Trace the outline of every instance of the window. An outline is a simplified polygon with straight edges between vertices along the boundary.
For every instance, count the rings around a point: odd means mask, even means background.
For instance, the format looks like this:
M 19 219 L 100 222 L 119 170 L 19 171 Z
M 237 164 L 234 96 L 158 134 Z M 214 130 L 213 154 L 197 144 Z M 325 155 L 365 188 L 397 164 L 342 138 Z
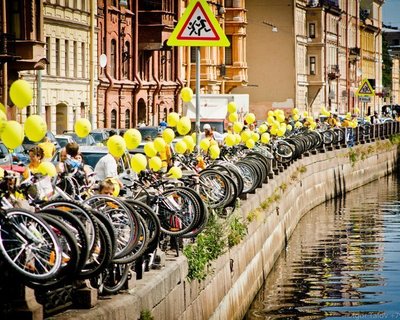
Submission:
M 117 112 L 114 108 L 111 112 L 111 128 L 117 128 Z
M 69 41 L 67 40 L 65 40 L 65 77 L 69 77 Z
M 309 24 L 309 28 L 308 32 L 309 38 L 315 38 L 316 34 L 315 36 L 315 23 L 311 23 Z
M 74 41 L 73 46 L 73 51 L 74 58 L 73 56 L 74 62 L 73 61 L 74 68 L 74 77 L 77 78 L 78 76 L 78 45 L 77 41 Z
M 310 64 L 309 65 L 309 71 L 310 75 L 315 75 L 316 73 L 316 57 L 310 57 L 309 60 Z
M 144 51 L 139 54 L 139 75 L 141 79 L 148 81 L 150 80 L 150 70 L 151 52 L 149 51 Z
M 125 128 L 129 129 L 130 128 L 131 128 L 130 110 L 128 108 L 125 112 Z
M 82 43 L 81 46 L 81 57 L 82 63 L 81 61 L 82 65 L 82 78 L 85 78 L 86 74 L 86 61 L 85 56 L 86 58 L 85 53 L 86 55 L 85 47 L 85 43 Z
M 128 78 L 129 78 L 130 57 L 130 44 L 127 40 L 127 42 L 125 42 L 125 45 L 122 56 L 123 63 L 122 67 L 123 67 L 122 73 L 123 71 L 123 77 Z
M 111 52 L 110 61 L 110 65 L 111 71 L 110 69 L 111 75 L 112 77 L 117 78 L 116 69 L 117 48 L 116 44 L 116 41 L 117 40 L 113 39 L 111 41 Z
M 233 6 L 233 0 L 225 0 L 225 7 L 230 8 L 234 7 Z
M 51 39 L 50 37 L 46 37 L 46 58 L 48 62 L 48 64 L 46 66 L 46 72 L 49 76 L 50 75 L 51 67 L 51 60 L 50 55 L 51 49 L 50 45 L 51 43 Z
M 230 45 L 229 47 L 225 47 L 225 65 L 232 65 L 233 63 L 232 43 L 232 35 L 227 35 L 227 37 L 230 43 Z
M 139 1 L 139 10 L 162 10 L 162 0 L 153 0 L 151 1 Z
M 23 18 L 24 14 L 24 6 L 23 2 L 19 0 L 15 1 L 7 1 L 7 29 L 8 33 L 13 34 L 17 40 L 19 39 L 23 39 L 24 37 L 24 23 Z
M 60 74 L 60 39 L 56 39 L 56 49 L 55 47 L 56 51 L 56 75 L 59 76 Z

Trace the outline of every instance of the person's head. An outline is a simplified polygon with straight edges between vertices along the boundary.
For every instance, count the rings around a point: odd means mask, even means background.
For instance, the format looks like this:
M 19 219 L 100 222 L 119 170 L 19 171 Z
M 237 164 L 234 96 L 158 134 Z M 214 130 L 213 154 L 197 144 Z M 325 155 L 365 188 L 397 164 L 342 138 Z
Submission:
M 38 146 L 33 146 L 29 151 L 29 155 L 31 163 L 32 162 L 40 162 L 44 155 L 44 152 L 42 148 Z
M 60 161 L 63 162 L 67 159 L 67 152 L 65 147 L 63 147 L 60 152 Z
M 67 154 L 74 158 L 78 154 L 79 150 L 79 145 L 75 142 L 68 142 L 65 147 Z
M 233 124 L 232 123 L 228 123 L 227 126 L 227 131 L 232 132 L 233 130 Z
M 112 196 L 114 192 L 114 185 L 112 181 L 110 179 L 106 178 L 106 179 L 100 182 L 99 187 L 99 194 L 102 194 Z
M 79 153 L 73 158 L 76 160 L 82 163 L 83 163 L 83 158 L 81 153 Z
M 250 123 L 249 126 L 249 130 L 253 131 L 255 128 L 255 127 L 254 123 Z
M 211 132 L 212 129 L 211 128 L 210 124 L 204 124 L 203 127 L 203 131 L 205 132 L 209 131 L 207 132 Z

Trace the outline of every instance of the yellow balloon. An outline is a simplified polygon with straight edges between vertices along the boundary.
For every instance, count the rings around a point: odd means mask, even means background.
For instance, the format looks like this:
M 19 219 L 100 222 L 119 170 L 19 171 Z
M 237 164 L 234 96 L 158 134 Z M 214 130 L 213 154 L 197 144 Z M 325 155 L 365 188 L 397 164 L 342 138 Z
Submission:
M 210 156 L 212 159 L 216 159 L 218 158 L 220 154 L 220 150 L 218 146 L 219 145 L 213 145 L 209 148 L 208 152 L 209 151 Z
M 1 139 L 6 147 L 9 149 L 14 149 L 22 144 L 24 137 L 23 127 L 17 122 L 12 120 L 7 122 L 3 131 L 1 135 Z
M 260 139 L 260 135 L 256 132 L 252 132 L 251 137 L 252 140 L 256 142 L 257 141 Z
M 5 127 L 7 122 L 7 118 L 6 114 L 2 111 L 0 109 L 0 137 Z
M 179 117 L 178 113 L 174 112 L 172 112 L 168 114 L 167 118 L 167 122 L 168 126 L 173 127 L 174 127 L 178 124 L 179 118 Z
M 233 127 L 235 133 L 239 133 L 241 132 L 243 128 L 243 124 L 240 122 L 234 122 Z
M 164 139 L 160 137 L 158 137 L 153 141 L 155 149 L 159 152 L 164 152 L 167 144 L 166 143 Z
M 285 121 L 285 117 L 284 114 L 278 114 L 276 118 L 278 122 L 279 121 L 280 122 L 284 122 Z
M 209 149 L 210 145 L 210 140 L 206 138 L 205 138 L 201 140 L 199 146 L 200 144 L 200 147 L 202 150 L 207 151 Z
M 24 130 L 25 134 L 31 141 L 36 142 L 37 142 L 43 139 L 46 134 L 47 130 L 47 125 L 44 119 L 38 115 L 30 115 L 26 120 L 24 124 Z
M 237 133 L 235 133 L 236 144 L 239 144 L 242 140 L 241 141 L 241 136 Z
M 308 117 L 308 112 L 306 111 L 304 111 L 303 114 L 304 117 Z
M 246 130 L 242 132 L 241 135 L 241 139 L 244 143 L 245 142 L 249 139 L 251 138 L 252 132 L 250 130 Z
M 39 170 L 37 171 L 43 175 L 46 175 L 50 177 L 53 177 L 57 175 L 57 171 L 53 163 L 49 161 L 45 161 L 40 163 L 37 170 Z
M 156 156 L 153 156 L 149 161 L 149 168 L 156 172 L 160 170 L 162 166 L 162 161 L 160 157 Z
M 229 101 L 227 108 L 229 113 L 235 113 L 237 111 L 237 107 L 235 102 L 231 101 L 230 103 Z
M 275 111 L 272 110 L 268 111 L 267 116 L 267 118 L 270 117 L 274 117 L 274 112 Z
M 255 120 L 256 119 L 254 114 L 252 113 L 248 113 L 245 117 L 245 119 L 247 123 L 248 124 L 253 123 Z
M 173 166 L 173 168 L 172 166 L 168 172 L 168 175 L 172 177 L 172 178 L 179 179 L 182 177 L 182 171 L 179 167 Z
M 234 134 L 230 134 L 230 132 L 225 138 L 225 144 L 230 147 L 235 145 L 236 143 L 236 138 Z
M 155 147 L 153 142 L 147 142 L 144 146 L 144 151 L 146 155 L 150 158 L 151 158 L 157 155 L 157 151 Z
M 246 147 L 250 149 L 254 148 L 255 144 L 254 140 L 250 139 L 249 138 L 246 142 Z
M 11 101 L 20 109 L 22 109 L 30 105 L 33 97 L 33 90 L 31 86 L 27 81 L 20 79 L 15 81 L 11 84 L 10 91 L 9 90 Z
M 194 142 L 193 137 L 190 135 L 185 136 L 183 138 L 183 142 L 184 140 L 186 144 L 193 144 Z
M 167 144 L 171 143 L 175 137 L 175 134 L 173 130 L 169 128 L 168 128 L 163 131 L 162 136 L 164 140 Z
M 107 146 L 110 154 L 111 154 L 116 157 L 120 157 L 125 153 L 126 149 L 126 145 L 125 141 L 123 137 L 119 135 L 112 135 L 107 141 Z
M 0 111 L 1 111 L 6 114 L 6 108 L 0 101 Z
M 129 129 L 124 133 L 123 137 L 125 141 L 127 149 L 133 149 L 137 148 L 140 144 L 142 140 L 142 137 L 140 131 L 136 129 Z
M 193 92 L 191 88 L 189 87 L 186 87 L 182 88 L 180 93 L 181 95 L 182 100 L 185 102 L 190 102 L 192 100 L 193 96 Z
M 114 190 L 112 195 L 115 197 L 117 197 L 119 195 L 120 191 L 120 184 L 118 182 L 116 178 L 110 178 L 109 180 L 111 181 L 114 187 Z
M 89 134 L 91 130 L 91 124 L 89 120 L 84 118 L 81 118 L 76 121 L 74 126 L 74 130 L 78 137 L 83 138 L 89 135 Z
M 262 134 L 261 137 L 261 142 L 265 144 L 268 144 L 270 140 L 270 134 L 266 132 Z
M 293 119 L 294 121 L 298 121 L 300 117 L 299 116 L 298 114 L 294 114 L 293 117 Z
M 268 130 L 268 126 L 264 124 L 262 124 L 261 126 L 260 124 L 259 131 L 261 133 L 263 133 L 267 131 Z
M 141 171 L 146 169 L 147 165 L 147 160 L 145 155 L 138 153 L 132 156 L 130 163 L 133 170 L 137 173 L 141 172 Z
M 300 112 L 299 111 L 297 108 L 293 108 L 292 110 L 292 114 L 295 115 L 296 115 Z
M 228 118 L 230 122 L 236 122 L 238 119 L 238 115 L 235 111 L 234 113 L 230 113 L 228 117 Z
M 288 130 L 286 131 L 291 131 L 292 129 L 292 127 L 289 123 L 286 128 Z
M 176 143 L 174 148 L 175 150 L 178 154 L 182 154 L 186 152 L 187 148 L 187 145 L 185 141 L 181 140 Z
M 177 124 L 177 130 L 180 135 L 185 135 L 190 132 L 191 128 L 191 122 L 189 118 L 184 116 L 180 118 Z

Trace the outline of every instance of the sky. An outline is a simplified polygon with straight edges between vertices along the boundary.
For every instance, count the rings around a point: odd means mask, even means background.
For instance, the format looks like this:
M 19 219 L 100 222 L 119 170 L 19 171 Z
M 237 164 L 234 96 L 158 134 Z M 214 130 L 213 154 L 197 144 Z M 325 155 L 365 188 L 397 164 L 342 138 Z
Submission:
M 388 25 L 400 27 L 400 0 L 385 0 L 385 1 L 382 8 L 383 16 L 383 22 Z

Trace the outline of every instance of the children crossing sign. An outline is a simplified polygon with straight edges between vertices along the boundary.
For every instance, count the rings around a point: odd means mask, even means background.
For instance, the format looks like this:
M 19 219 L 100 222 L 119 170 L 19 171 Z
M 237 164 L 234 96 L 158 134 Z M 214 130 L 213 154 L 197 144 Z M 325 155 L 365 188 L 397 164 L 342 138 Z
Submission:
M 374 96 L 375 94 L 373 89 L 370 83 L 369 83 L 368 79 L 364 79 L 362 83 L 358 89 L 356 93 L 357 96 L 367 97 Z
M 192 0 L 179 20 L 170 37 L 166 43 L 170 46 L 229 46 L 230 44 L 224 32 L 218 22 L 209 6 L 205 0 Z

